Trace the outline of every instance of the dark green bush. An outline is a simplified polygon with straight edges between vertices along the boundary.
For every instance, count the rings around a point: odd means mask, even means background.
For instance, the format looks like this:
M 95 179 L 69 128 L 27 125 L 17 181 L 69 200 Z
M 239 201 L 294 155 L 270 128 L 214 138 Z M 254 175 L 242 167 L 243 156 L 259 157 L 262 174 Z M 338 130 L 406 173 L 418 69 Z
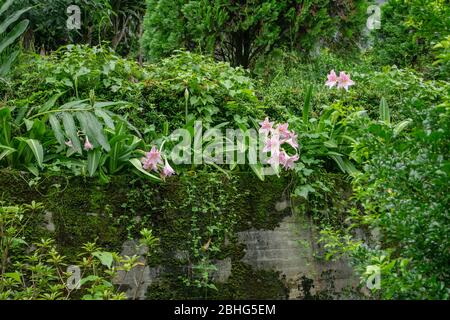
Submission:
M 431 62 L 434 60 L 432 48 L 434 44 L 441 40 L 450 33 L 450 4 L 448 0 L 390 0 L 383 5 L 381 9 L 382 14 L 381 29 L 372 31 L 374 43 L 374 58 L 377 63 L 383 65 L 396 65 L 400 67 L 407 67 L 411 66 L 423 69 L 429 69 Z
M 148 0 L 144 35 L 142 41 L 147 57 L 151 60 L 157 60 L 179 48 L 195 49 L 229 62 L 234 66 L 240 65 L 246 68 L 253 65 L 257 57 L 268 52 L 277 47 L 287 47 L 307 54 L 320 40 L 330 43 L 334 41 L 342 46 L 358 39 L 363 23 L 367 1 L 361 0 L 344 1 L 310 0 L 283 1 L 267 0 L 247 1 L 211 0 Z

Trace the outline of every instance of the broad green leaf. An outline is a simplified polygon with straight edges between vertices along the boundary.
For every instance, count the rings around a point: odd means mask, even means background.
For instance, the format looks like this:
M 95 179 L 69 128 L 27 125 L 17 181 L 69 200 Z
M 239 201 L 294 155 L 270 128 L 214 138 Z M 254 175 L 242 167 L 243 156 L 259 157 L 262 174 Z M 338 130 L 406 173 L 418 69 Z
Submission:
M 250 166 L 252 170 L 261 181 L 264 181 L 265 179 L 265 178 L 262 171 L 262 166 L 259 164 L 250 164 Z
M 393 132 L 394 130 L 394 136 L 396 136 L 406 128 L 412 121 L 411 119 L 408 119 L 401 122 L 396 125 L 395 126 Z
M 95 173 L 98 167 L 101 156 L 101 151 L 99 150 L 92 150 L 88 152 L 87 164 L 89 176 L 92 177 Z
M 152 180 L 160 182 L 161 180 L 160 178 L 156 176 L 151 174 L 145 170 L 143 169 L 142 164 L 139 159 L 135 158 L 131 159 L 128 161 L 137 169 L 142 173 L 151 178 Z
M 45 112 L 52 109 L 55 105 L 57 100 L 65 93 L 63 91 L 62 93 L 58 93 L 54 95 L 47 101 L 44 104 L 39 110 L 39 112 Z
M 65 132 L 68 138 L 69 138 L 73 145 L 75 151 L 81 154 L 82 150 L 79 138 L 77 133 L 77 129 L 73 117 L 70 113 L 66 112 L 63 112 L 62 115 L 63 124 Z
M 56 116 L 51 114 L 50 116 L 49 114 L 49 121 L 56 139 L 62 145 L 64 145 L 65 141 L 64 133 L 63 132 L 61 128 L 60 123 L 56 117 Z
M 327 141 L 325 141 L 324 144 L 327 148 L 338 148 L 338 146 L 335 141 L 331 140 Z
M 110 145 L 103 133 L 103 126 L 94 115 L 90 112 L 83 111 L 78 113 L 77 111 L 76 116 L 79 121 L 84 132 L 88 135 L 89 139 L 93 141 L 102 146 L 102 147 L 106 152 L 110 152 Z
M 2 40 L 0 42 L 0 54 L 9 46 L 20 36 L 21 36 L 28 26 L 29 22 L 28 20 L 24 20 L 20 22 L 6 35 L 6 37 Z
M 14 273 L 5 273 L 4 276 L 13 280 L 17 283 L 22 283 L 21 273 L 17 272 L 12 272 Z
M 73 101 L 67 103 L 60 107 L 60 109 L 71 109 L 78 108 L 76 109 L 83 108 L 87 107 L 89 106 L 85 103 L 89 100 L 86 99 L 85 100 L 81 100 Z
M 14 149 L 12 150 L 8 149 L 7 149 L 3 151 L 0 154 L 0 161 L 5 157 L 6 157 L 11 154 L 17 151 Z M 1 149 L 1 145 L 0 147 Z
M 380 120 L 385 123 L 388 124 L 390 124 L 390 111 L 387 103 L 385 98 L 383 96 L 380 102 Z
M 38 177 L 39 175 L 39 171 L 35 166 L 30 164 L 31 165 L 27 165 L 26 167 L 34 176 Z
M 15 0 L 6 0 L 0 8 L 0 15 L 4 13 L 11 6 L 14 1 Z
M 16 50 L 8 55 L 6 59 L 4 60 L 0 66 L 0 76 L 5 76 L 10 70 L 13 63 L 16 59 L 18 56 L 20 52 L 20 50 Z
M 308 125 L 310 109 L 311 109 L 311 102 L 313 87 L 313 85 L 310 85 L 307 89 L 306 91 L 304 104 L 303 107 L 303 115 L 302 113 L 303 121 L 304 125 Z
M 115 129 L 115 125 L 113 120 L 109 114 L 103 110 L 99 109 L 95 109 L 94 112 L 96 116 L 102 118 L 107 127 L 113 130 Z
M 86 283 L 89 282 L 94 282 L 102 279 L 101 277 L 93 275 L 88 276 L 83 278 L 79 281 L 79 285 L 82 286 Z
M 92 254 L 93 256 L 98 258 L 103 265 L 109 268 L 111 268 L 113 261 L 113 257 L 111 253 L 109 252 L 93 252 Z
M 20 141 L 22 141 L 24 142 L 29 146 L 33 153 L 35 157 L 40 168 L 44 167 L 43 166 L 44 155 L 43 148 L 41 144 L 38 140 L 25 138 L 16 138 Z
M 0 124 L 1 128 L 0 137 L 0 142 L 2 142 L 5 144 L 10 144 L 11 134 L 11 112 L 9 108 L 1 108 L 0 111 Z
M 311 193 L 315 192 L 315 190 L 312 186 L 308 184 L 308 185 L 301 186 L 297 187 L 294 193 L 297 196 L 304 197 L 302 198 L 308 199 L 308 194 Z
M 8 16 L 1 24 L 0 22 L 0 34 L 3 34 L 8 28 L 10 26 L 19 19 L 22 14 L 30 10 L 32 8 L 30 7 L 24 9 L 16 11 Z

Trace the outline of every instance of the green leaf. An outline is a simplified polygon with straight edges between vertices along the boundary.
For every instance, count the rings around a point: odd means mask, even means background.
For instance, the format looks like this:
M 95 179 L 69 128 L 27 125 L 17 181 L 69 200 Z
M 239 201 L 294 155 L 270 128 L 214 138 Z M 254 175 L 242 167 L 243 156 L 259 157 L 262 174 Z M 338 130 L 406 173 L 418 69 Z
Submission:
M 303 107 L 303 113 L 302 115 L 303 119 L 303 123 L 304 125 L 308 125 L 310 109 L 311 107 L 311 102 L 313 87 L 313 85 L 310 85 L 307 89 L 306 91 L 304 104 Z
M 109 114 L 103 110 L 99 109 L 95 109 L 95 111 L 94 112 L 96 116 L 102 118 L 107 127 L 113 130 L 115 129 L 115 125 L 113 120 Z
M 39 110 L 39 112 L 45 112 L 51 109 L 55 106 L 56 102 L 64 93 L 63 91 L 62 93 L 58 93 L 54 95 L 47 101 L 44 104 Z
M 312 186 L 308 184 L 309 185 L 300 186 L 302 187 L 297 187 L 294 193 L 296 195 L 302 197 L 306 199 L 308 199 L 308 194 L 311 193 L 315 192 L 315 190 Z
M 82 286 L 86 283 L 89 282 L 95 282 L 102 279 L 101 277 L 93 275 L 91 275 L 83 278 L 79 281 L 79 285 Z
M 394 136 L 396 136 L 406 128 L 412 121 L 410 118 L 399 123 L 395 126 L 393 132 L 394 130 Z
M 27 165 L 26 167 L 34 176 L 38 177 L 39 175 L 39 171 L 35 166 L 30 164 L 31 165 Z
M 390 111 L 387 103 L 385 98 L 383 96 L 380 102 L 380 120 L 385 123 L 388 124 L 390 124 Z
M 3 3 L 3 4 L 0 8 L 0 15 L 4 13 L 11 6 L 14 1 L 15 0 L 8 0 Z
M 0 141 L 6 144 L 10 144 L 11 134 L 11 112 L 9 108 L 1 108 L 0 111 L 0 126 L 1 130 Z
M 109 252 L 93 252 L 92 254 L 93 256 L 98 258 L 102 264 L 110 269 L 112 265 L 113 261 L 113 255 Z
M 23 20 L 14 27 L 6 36 L 1 42 L 0 40 L 0 54 L 10 45 L 20 36 L 21 36 L 28 26 L 29 22 L 28 20 Z
M 56 139 L 62 145 L 64 145 L 65 141 L 65 139 L 64 134 L 62 130 L 59 122 L 55 115 L 49 115 L 49 121 Z
M 263 174 L 262 166 L 259 164 L 250 164 L 250 167 L 252 170 L 261 181 L 264 181 L 265 179 L 265 178 Z
M 19 137 L 21 138 L 17 138 L 17 140 L 25 142 L 30 148 L 32 151 L 35 157 L 40 168 L 44 167 L 43 166 L 44 155 L 43 154 L 43 148 L 41 144 L 38 140 L 33 139 L 23 138 Z
M 30 10 L 32 8 L 30 7 L 24 9 L 17 11 L 16 11 L 8 16 L 0 25 L 0 34 L 3 34 L 8 28 L 10 26 L 19 19 L 22 14 Z
M 22 274 L 18 272 L 13 272 L 15 273 L 4 273 L 5 277 L 12 279 L 17 283 L 22 283 L 22 277 L 21 279 Z
M 88 152 L 88 159 L 87 157 L 88 162 L 87 164 L 89 176 L 92 177 L 95 173 L 98 167 L 100 161 L 101 155 L 101 151 L 99 150 L 92 150 Z
M 10 70 L 13 63 L 16 59 L 18 56 L 20 52 L 20 50 L 16 50 L 8 55 L 6 59 L 4 60 L 0 66 L 0 76 L 5 76 Z
M 83 111 L 81 112 L 76 112 L 76 116 L 79 121 L 83 131 L 84 131 L 91 141 L 92 140 L 103 147 L 102 148 L 107 152 L 111 151 L 110 150 L 110 146 L 108 141 L 103 133 L 103 127 L 96 117 L 90 112 Z
M 62 112 L 62 118 L 65 131 L 66 134 L 72 143 L 75 151 L 81 154 L 82 152 L 80 141 L 78 136 L 77 131 L 73 117 L 70 113 L 66 112 Z
M 135 158 L 131 159 L 128 161 L 137 169 L 142 173 L 151 178 L 152 180 L 160 182 L 161 180 L 160 178 L 156 176 L 151 174 L 145 170 L 143 168 L 141 163 L 139 159 Z

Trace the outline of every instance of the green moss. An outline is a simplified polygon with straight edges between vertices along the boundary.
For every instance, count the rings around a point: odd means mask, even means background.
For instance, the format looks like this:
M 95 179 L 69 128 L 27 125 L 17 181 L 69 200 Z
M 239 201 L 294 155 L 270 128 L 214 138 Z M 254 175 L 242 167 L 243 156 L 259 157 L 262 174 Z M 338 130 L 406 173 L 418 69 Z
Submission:
M 153 230 L 155 235 L 160 238 L 159 250 L 150 257 L 149 266 L 163 265 L 167 272 L 163 279 L 149 289 L 149 298 L 191 299 L 195 298 L 234 299 L 250 298 L 255 299 L 282 298 L 286 296 L 284 287 L 276 272 L 256 271 L 239 261 L 244 257 L 244 246 L 236 241 L 236 232 L 250 228 L 265 229 L 274 229 L 288 212 L 277 212 L 274 207 L 286 191 L 287 178 L 268 177 L 267 181 L 261 182 L 253 174 L 239 172 L 230 176 L 219 173 L 203 172 L 173 178 L 160 185 L 150 184 L 145 180 L 126 176 L 114 178 L 110 184 L 102 185 L 95 179 L 44 175 L 31 183 L 33 177 L 24 173 L 2 170 L 0 176 L 3 197 L 14 203 L 42 202 L 48 212 L 52 212 L 56 230 L 54 234 L 37 232 L 34 240 L 43 235 L 54 237 L 61 253 L 70 256 L 77 254 L 84 243 L 96 241 L 99 246 L 108 250 L 120 252 L 122 244 L 128 237 L 137 238 L 141 229 L 145 227 Z M 186 286 L 181 279 L 186 276 L 186 265 L 196 262 L 199 257 L 195 255 L 207 256 L 210 261 L 230 257 L 233 262 L 233 274 L 227 284 L 217 284 L 218 292 Z M 199 248 L 209 241 L 219 249 L 213 252 Z M 189 259 L 180 259 L 176 257 L 179 252 L 185 252 Z M 211 235 L 207 229 L 213 225 L 220 228 Z M 43 230 L 41 220 L 36 220 L 35 229 Z M 199 251 L 195 252 L 195 242 Z M 197 236 L 199 241 L 194 241 Z

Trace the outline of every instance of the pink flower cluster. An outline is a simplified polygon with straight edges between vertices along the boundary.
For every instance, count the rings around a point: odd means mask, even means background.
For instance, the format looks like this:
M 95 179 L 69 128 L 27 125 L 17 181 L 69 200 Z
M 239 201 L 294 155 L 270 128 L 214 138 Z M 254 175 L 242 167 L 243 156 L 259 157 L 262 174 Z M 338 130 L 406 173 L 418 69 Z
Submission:
M 347 92 L 349 87 L 355 84 L 354 81 L 351 80 L 349 75 L 348 75 L 343 71 L 341 71 L 339 77 L 336 74 L 334 70 L 330 70 L 332 71 L 327 75 L 327 80 L 325 84 L 327 86 L 331 89 L 332 87 L 336 85 L 338 89 L 344 88 Z
M 264 134 L 266 139 L 264 149 L 263 147 L 263 152 L 270 152 L 271 156 L 268 161 L 269 164 L 277 166 L 275 165 L 281 164 L 286 170 L 294 168 L 295 162 L 300 159 L 297 153 L 291 156 L 282 147 L 283 144 L 289 144 L 296 152 L 299 147 L 296 133 L 288 130 L 288 123 L 279 124 L 274 128 L 274 122 L 270 122 L 268 116 L 264 121 L 260 123 L 261 127 L 259 130 L 260 133 Z
M 158 165 L 161 167 L 163 163 L 161 153 L 154 145 L 151 150 L 144 155 L 146 156 L 141 159 L 142 166 L 143 165 L 144 170 L 152 170 L 156 172 L 158 172 Z M 171 176 L 175 174 L 175 172 L 166 159 L 162 168 L 160 175 L 163 179 L 167 177 Z

